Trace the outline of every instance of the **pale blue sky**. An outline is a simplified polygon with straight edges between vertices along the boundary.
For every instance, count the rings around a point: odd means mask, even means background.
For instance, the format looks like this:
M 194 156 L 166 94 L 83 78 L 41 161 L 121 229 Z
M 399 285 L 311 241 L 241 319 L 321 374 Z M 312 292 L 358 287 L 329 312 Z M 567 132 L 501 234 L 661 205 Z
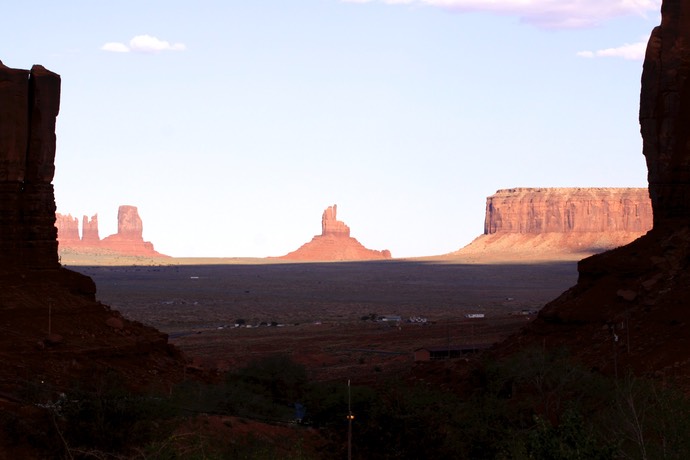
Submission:
M 144 236 L 161 252 L 176 256 L 278 256 L 294 250 L 320 232 L 320 215 L 327 206 L 338 203 L 338 217 L 351 227 L 353 236 L 370 249 L 389 249 L 396 258 L 454 252 L 482 233 L 485 199 L 499 189 L 515 187 L 591 186 L 647 186 L 637 118 L 643 47 L 652 28 L 659 23 L 659 0 L 390 0 L 352 1 L 330 0 L 146 0 L 109 2 L 89 0 L 37 1 L 4 4 L 0 43 L 0 60 L 10 67 L 28 68 L 36 62 L 63 76 L 55 184 L 58 211 L 80 217 L 98 213 L 102 238 L 115 232 L 118 205 L 136 205 L 144 222 Z

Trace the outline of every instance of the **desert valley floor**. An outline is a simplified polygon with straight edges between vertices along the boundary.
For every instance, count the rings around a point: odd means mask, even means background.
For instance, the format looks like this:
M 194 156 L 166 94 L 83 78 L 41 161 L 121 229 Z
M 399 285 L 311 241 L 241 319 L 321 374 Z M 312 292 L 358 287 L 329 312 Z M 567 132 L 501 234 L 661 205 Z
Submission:
M 225 260 L 218 264 L 180 259 L 169 259 L 157 265 L 108 266 L 104 265 L 66 265 L 72 269 L 92 277 L 98 286 L 97 299 L 120 311 L 128 318 L 151 325 L 168 334 L 171 342 L 183 350 L 194 366 L 207 372 L 222 371 L 268 354 L 285 353 L 308 368 L 316 379 L 366 378 L 381 372 L 411 365 L 414 350 L 425 347 L 450 347 L 469 344 L 491 344 L 516 331 L 534 316 L 525 314 L 537 310 L 574 284 L 577 277 L 576 263 L 572 261 L 513 264 L 470 264 L 449 261 L 400 260 L 372 262 L 312 263 L 280 263 L 269 260 Z M 366 320 L 373 316 L 401 316 L 402 322 Z M 249 327 L 234 327 L 238 319 L 244 320 Z M 485 318 L 466 318 L 471 313 L 483 314 Z M 408 318 L 417 318 L 419 322 L 409 322 Z

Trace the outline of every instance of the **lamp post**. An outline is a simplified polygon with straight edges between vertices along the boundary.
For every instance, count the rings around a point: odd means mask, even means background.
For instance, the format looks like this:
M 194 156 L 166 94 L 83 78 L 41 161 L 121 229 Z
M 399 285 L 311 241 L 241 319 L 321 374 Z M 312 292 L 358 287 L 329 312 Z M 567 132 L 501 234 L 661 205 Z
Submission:
M 351 410 L 351 400 L 350 379 L 348 379 L 348 413 L 347 417 L 348 423 L 348 460 L 352 460 L 352 421 L 354 417 Z

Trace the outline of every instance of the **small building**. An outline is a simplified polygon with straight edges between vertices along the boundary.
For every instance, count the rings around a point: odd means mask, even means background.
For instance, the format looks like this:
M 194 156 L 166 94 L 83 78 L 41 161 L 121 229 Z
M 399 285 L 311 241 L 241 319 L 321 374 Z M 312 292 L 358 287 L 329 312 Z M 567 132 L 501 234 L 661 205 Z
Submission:
M 485 318 L 485 314 L 483 313 L 467 313 L 469 314 L 465 314 L 465 318 L 473 319 L 480 318 Z
M 475 353 L 488 348 L 492 345 L 490 344 L 466 344 L 464 345 L 460 345 L 445 347 L 427 347 L 416 349 L 414 352 L 414 361 L 428 361 L 448 359 L 458 358 L 471 353 Z
M 384 315 L 379 317 L 379 320 L 383 322 L 401 322 L 402 320 L 401 316 L 399 315 Z

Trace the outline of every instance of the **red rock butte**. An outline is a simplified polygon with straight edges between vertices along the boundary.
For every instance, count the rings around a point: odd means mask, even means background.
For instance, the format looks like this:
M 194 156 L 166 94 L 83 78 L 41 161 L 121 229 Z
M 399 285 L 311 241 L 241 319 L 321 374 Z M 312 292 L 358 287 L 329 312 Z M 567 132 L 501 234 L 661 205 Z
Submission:
M 652 203 L 647 188 L 514 188 L 501 190 L 487 198 L 484 228 L 484 233 L 469 245 L 451 255 L 458 256 L 499 257 L 530 259 L 567 258 L 579 258 L 628 244 L 651 230 L 653 223 Z
M 79 236 L 79 224 L 78 219 L 69 215 L 56 214 L 57 237 L 59 244 L 59 252 L 68 251 L 93 254 L 117 254 L 131 256 L 154 257 L 169 257 L 155 251 L 152 243 L 143 240 L 143 223 L 135 206 L 121 205 L 118 211 L 118 232 L 101 240 L 99 237 L 98 222 L 97 214 L 91 217 L 83 216 L 82 225 L 82 237 Z
M 387 250 L 380 251 L 368 249 L 350 235 L 350 229 L 344 222 L 337 220 L 337 205 L 329 206 L 322 214 L 322 234 L 314 236 L 311 241 L 303 245 L 298 249 L 278 258 L 299 261 L 343 261 L 368 260 L 384 260 L 391 259 L 391 253 Z

